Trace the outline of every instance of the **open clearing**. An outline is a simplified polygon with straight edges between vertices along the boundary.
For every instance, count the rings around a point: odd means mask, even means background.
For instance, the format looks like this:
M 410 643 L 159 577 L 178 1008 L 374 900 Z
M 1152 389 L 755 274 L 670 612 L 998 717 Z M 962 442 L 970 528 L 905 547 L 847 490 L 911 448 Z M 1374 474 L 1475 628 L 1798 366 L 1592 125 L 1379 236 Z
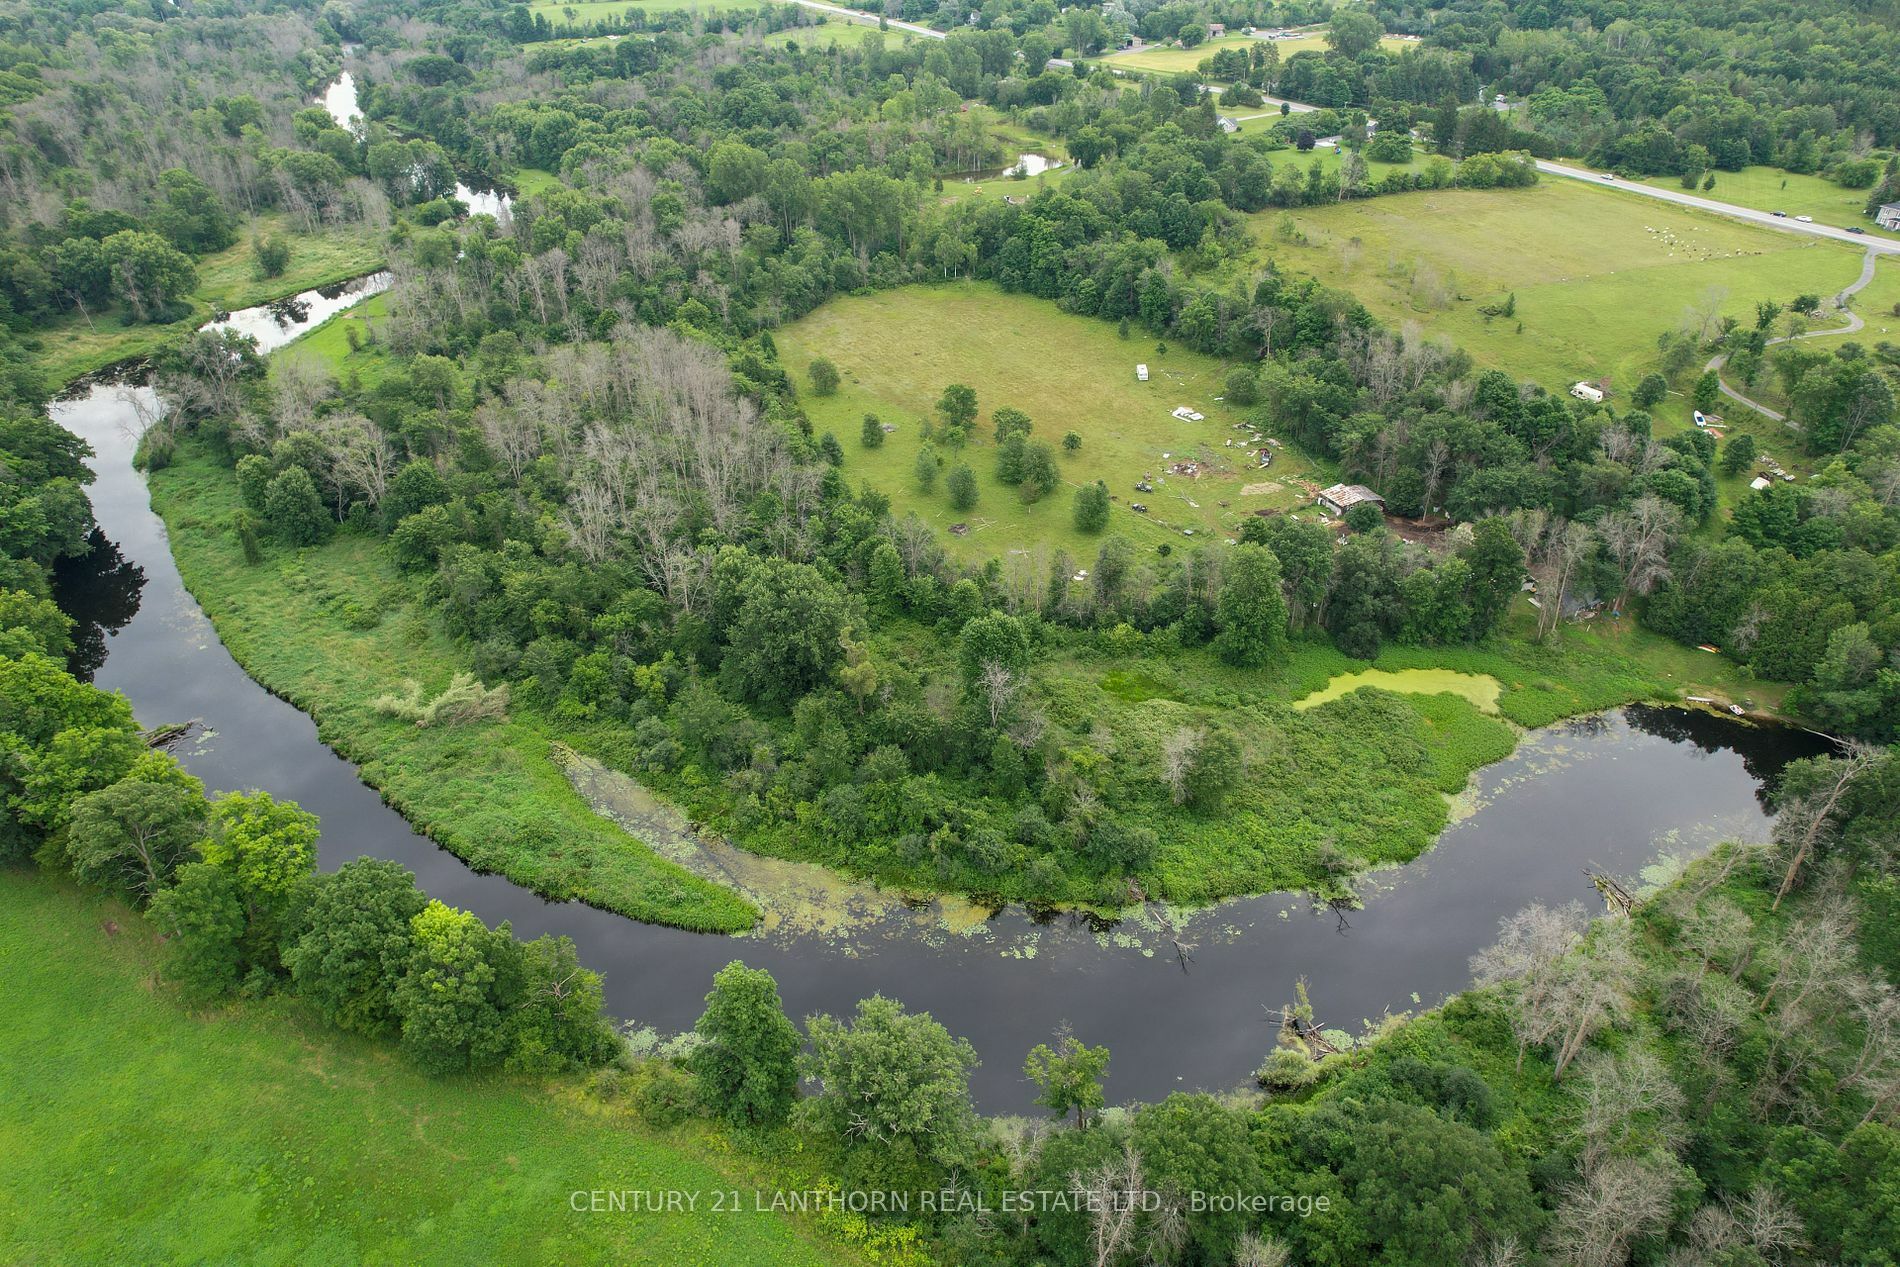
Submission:
M 1859 275 L 1859 250 L 1583 186 L 1575 181 L 1547 179 L 1528 189 L 1429 191 L 1284 212 L 1271 210 L 1253 216 L 1260 264 L 1268 259 L 1349 291 L 1395 328 L 1410 321 L 1469 350 L 1479 362 L 1559 390 L 1580 379 L 1603 379 L 1625 391 L 1655 364 L 1658 337 L 1681 326 L 1688 312 L 1704 307 L 1751 321 L 1758 299 L 1786 301 L 1801 292 L 1832 294 Z M 1478 308 L 1516 296 L 1515 316 L 1486 319 Z M 1299 234 L 1291 241 L 1275 230 L 1288 215 Z
M 1845 228 L 1852 226 L 1864 228 L 1868 236 L 1900 241 L 1900 235 L 1881 229 L 1862 213 L 1869 191 L 1845 188 L 1820 176 L 1792 173 L 1776 167 L 1752 166 L 1737 172 L 1716 171 L 1714 187 L 1704 193 L 1698 185 L 1697 195 L 1761 211 L 1785 211 L 1788 216 L 1810 215 L 1819 223 Z M 1640 182 L 1658 188 L 1681 192 L 1681 183 L 1676 177 L 1653 177 Z
M 1224 48 L 1249 48 L 1255 45 L 1270 45 L 1277 48 L 1282 62 L 1298 53 L 1327 51 L 1325 31 L 1316 31 L 1287 39 L 1270 41 L 1254 36 L 1230 35 L 1208 40 L 1193 48 L 1150 46 L 1134 51 L 1108 53 L 1097 59 L 1112 66 L 1163 73 L 1194 72 L 1200 63 Z M 1407 40 L 1389 36 L 1380 41 L 1380 47 L 1389 52 L 1396 52 L 1412 45 Z
M 759 6 L 756 0 L 539 0 L 529 5 L 531 14 L 545 19 L 554 27 L 585 26 L 596 23 L 626 21 L 631 14 L 654 14 L 694 10 L 711 13 L 741 9 L 756 10 Z
M 1261 471 L 1240 411 L 1221 402 L 1225 364 L 1174 345 L 1161 354 L 1153 341 L 1136 333 L 1124 341 L 1112 323 L 1063 313 L 1052 302 L 969 283 L 904 289 L 834 301 L 775 335 L 783 362 L 796 375 L 815 428 L 836 434 L 846 454 L 844 473 L 853 484 L 864 481 L 891 497 L 898 516 L 913 509 L 937 530 L 952 553 L 975 559 L 1046 544 L 1091 557 L 1100 541 L 1074 530 L 1072 488 L 1101 478 L 1114 496 L 1109 530 L 1151 544 L 1235 529 L 1245 515 L 1262 508 L 1291 508 L 1309 501 L 1295 480 L 1329 480 L 1287 446 L 1277 447 L 1272 468 Z M 942 479 L 926 494 L 914 477 L 922 431 L 945 385 L 965 383 L 977 391 L 980 417 L 970 445 L 959 454 L 942 451 L 949 464 L 965 460 L 979 477 L 980 501 L 967 512 L 953 509 Z M 1056 447 L 1065 486 L 1031 506 L 996 478 L 991 411 L 1011 405 L 1032 417 L 1035 438 Z M 835 362 L 844 380 L 837 394 L 826 399 L 810 392 L 807 368 L 819 356 Z M 880 448 L 865 448 L 860 437 L 866 412 L 897 428 Z M 1084 440 L 1079 454 L 1063 456 L 1060 441 L 1072 429 Z M 1183 406 L 1206 415 L 1202 422 L 1178 420 L 1170 411 Z M 1143 476 L 1153 476 L 1153 492 L 1134 490 Z M 1137 382 L 1136 364 L 1148 364 L 1150 381 Z
M 711 1219 L 635 1213 L 576 1214 L 568 1194 L 596 1189 L 716 1191 L 755 1185 L 741 1160 L 699 1131 L 657 1136 L 625 1110 L 560 1082 L 548 1086 L 500 1077 L 434 1078 L 413 1069 L 390 1046 L 337 1033 L 293 1000 L 271 999 L 194 1015 L 153 983 L 158 946 L 149 924 L 122 905 L 16 869 L 0 876 L 0 1077 L 0 1260 L 12 1263 L 538 1263 L 584 1262 L 812 1264 L 848 1260 L 801 1226 L 749 1208 Z
M 1323 688 L 1294 702 L 1293 708 L 1302 711 L 1340 698 L 1356 690 L 1369 687 L 1404 694 L 1424 694 L 1447 693 L 1459 695 L 1483 712 L 1496 713 L 1501 685 L 1495 677 L 1440 669 L 1409 669 L 1394 671 L 1372 669 L 1337 676 Z

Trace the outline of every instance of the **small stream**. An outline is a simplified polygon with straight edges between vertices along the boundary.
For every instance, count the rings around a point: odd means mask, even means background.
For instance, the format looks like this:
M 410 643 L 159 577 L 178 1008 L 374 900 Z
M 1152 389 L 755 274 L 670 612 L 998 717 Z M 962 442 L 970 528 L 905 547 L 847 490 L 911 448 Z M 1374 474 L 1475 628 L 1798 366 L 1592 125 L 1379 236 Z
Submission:
M 344 71 L 327 86 L 314 103 L 322 107 L 340 127 L 354 132 L 364 118 L 354 77 L 349 71 Z M 498 189 L 472 186 L 459 179 L 451 196 L 468 206 L 469 215 L 488 215 L 499 221 L 508 218 L 512 211 L 512 197 Z
M 205 728 L 178 755 L 213 790 L 263 788 L 321 816 L 320 864 L 327 869 L 364 854 L 400 861 L 431 895 L 530 937 L 552 932 L 574 938 L 583 961 L 604 974 L 607 1003 L 617 1016 L 673 1031 L 693 1024 L 715 971 L 734 957 L 774 972 L 790 1013 L 845 1012 L 876 991 L 933 1014 L 982 1055 L 973 1090 L 986 1111 L 1028 1111 L 1034 1092 L 1020 1073 L 1025 1052 L 1066 1021 L 1082 1040 L 1111 1046 L 1110 1101 L 1157 1098 L 1179 1088 L 1223 1088 L 1245 1081 L 1274 1040 L 1267 1021 L 1305 977 L 1322 1023 L 1351 1030 L 1384 1012 L 1432 1005 L 1469 984 L 1468 957 L 1492 939 L 1499 919 L 1529 902 L 1594 901 L 1585 866 L 1632 876 L 1663 853 L 1691 854 L 1726 838 L 1764 839 L 1769 826 L 1761 788 L 1788 760 L 1821 751 L 1821 741 L 1800 731 L 1750 728 L 1699 712 L 1633 707 L 1532 732 L 1512 757 L 1483 771 L 1434 851 L 1412 865 L 1366 878 L 1364 909 L 1342 913 L 1284 893 L 1232 901 L 1188 918 L 1152 908 L 1111 925 L 1070 913 L 1039 918 L 1014 907 L 995 914 L 951 899 L 920 907 L 816 868 L 777 863 L 689 839 L 676 814 L 624 777 L 596 767 L 569 768 L 570 779 L 604 812 L 674 856 L 693 848 L 774 909 L 760 933 L 738 939 L 652 926 L 578 904 L 547 901 L 496 875 L 481 875 L 416 833 L 319 740 L 311 718 L 260 688 L 237 666 L 182 583 L 132 457 L 138 432 L 158 407 L 150 387 L 92 383 L 50 406 L 53 417 L 94 447 L 92 499 L 101 529 L 93 556 L 60 570 L 61 602 L 80 623 L 78 666 L 129 698 L 142 724 L 199 720 Z M 270 351 L 332 311 L 312 303 L 301 316 L 279 304 L 229 318 Z

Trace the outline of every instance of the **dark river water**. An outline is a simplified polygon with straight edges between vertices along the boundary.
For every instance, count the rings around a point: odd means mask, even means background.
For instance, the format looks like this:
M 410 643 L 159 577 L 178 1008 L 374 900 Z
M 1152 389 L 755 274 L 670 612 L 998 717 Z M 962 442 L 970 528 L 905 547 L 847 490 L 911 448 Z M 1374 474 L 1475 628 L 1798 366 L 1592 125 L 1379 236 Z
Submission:
M 1821 741 L 1801 731 L 1749 728 L 1694 711 L 1633 707 L 1530 734 L 1514 756 L 1480 773 L 1471 806 L 1424 859 L 1367 880 L 1363 909 L 1340 913 L 1283 893 L 1230 902 L 1186 920 L 1187 962 L 1154 919 L 1130 919 L 1112 928 L 1069 914 L 1041 920 L 1014 908 L 961 932 L 896 918 L 843 937 L 728 938 L 652 926 L 578 904 L 548 902 L 498 876 L 481 875 L 415 832 L 319 740 L 310 718 L 260 688 L 236 665 L 181 582 L 141 476 L 131 466 L 136 430 L 153 405 L 149 389 L 99 385 L 51 407 L 54 417 L 92 444 L 97 481 L 91 491 L 102 534 L 93 557 L 61 572 L 62 600 L 82 626 L 78 667 L 129 698 L 142 724 L 199 719 L 207 730 L 179 756 L 213 790 L 259 788 L 298 802 L 322 818 L 321 865 L 329 869 L 361 854 L 393 859 L 412 869 L 428 894 L 530 937 L 552 932 L 574 938 L 583 962 L 604 974 L 607 1003 L 617 1016 L 672 1031 L 691 1027 L 715 970 L 736 957 L 774 972 L 790 1013 L 848 1012 L 861 997 L 880 992 L 933 1015 L 975 1045 L 983 1062 L 973 1081 L 979 1105 L 992 1112 L 1029 1110 L 1034 1092 L 1020 1073 L 1026 1052 L 1064 1022 L 1084 1041 L 1111 1046 L 1110 1102 L 1157 1098 L 1179 1088 L 1224 1089 L 1246 1081 L 1275 1038 L 1269 1021 L 1304 977 L 1322 1024 L 1357 1031 L 1363 1019 L 1436 1003 L 1469 984 L 1468 957 L 1493 939 L 1500 919 L 1529 902 L 1596 901 L 1585 867 L 1631 877 L 1664 853 L 1691 854 L 1727 837 L 1765 838 L 1762 784 L 1791 759 L 1821 751 Z M 294 323 L 266 341 L 275 346 L 297 333 Z

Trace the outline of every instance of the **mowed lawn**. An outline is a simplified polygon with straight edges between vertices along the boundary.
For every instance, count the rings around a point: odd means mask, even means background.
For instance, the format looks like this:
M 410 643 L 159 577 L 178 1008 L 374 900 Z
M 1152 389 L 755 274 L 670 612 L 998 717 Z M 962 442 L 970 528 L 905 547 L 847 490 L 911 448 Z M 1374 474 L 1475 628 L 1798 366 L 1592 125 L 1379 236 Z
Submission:
M 0 1051 L 0 1262 L 54 1264 L 265 1263 L 285 1265 L 471 1263 L 815 1264 L 847 1260 L 808 1227 L 765 1213 L 705 1214 L 713 1191 L 762 1187 L 740 1158 L 713 1156 L 717 1141 L 700 1135 L 655 1136 L 627 1112 L 562 1083 L 547 1087 L 500 1077 L 435 1079 L 413 1070 L 390 1046 L 342 1036 L 287 999 L 241 1004 L 203 1015 L 186 1011 L 155 981 L 156 939 L 143 919 L 119 905 L 23 870 L 0 871 Z M 569 1194 L 596 1189 L 696 1190 L 704 1194 L 699 1215 L 574 1212 Z
M 1410 322 L 1469 350 L 1478 361 L 1559 390 L 1580 379 L 1608 379 L 1612 390 L 1628 390 L 1657 363 L 1657 337 L 1682 326 L 1688 313 L 1712 303 L 1720 313 L 1752 321 L 1757 300 L 1786 301 L 1803 292 L 1831 294 L 1857 277 L 1862 253 L 1853 246 L 1814 240 L 1548 177 L 1532 188 L 1517 190 L 1444 190 L 1375 198 L 1290 212 L 1295 238 L 1278 231 L 1289 213 L 1271 209 L 1252 217 L 1259 248 L 1247 265 L 1275 262 L 1349 291 L 1394 328 Z M 1500 303 L 1515 294 L 1515 315 L 1486 318 L 1478 309 Z
M 907 288 L 834 301 L 775 335 L 782 361 L 799 381 L 802 402 L 817 430 L 835 433 L 846 455 L 843 472 L 853 485 L 864 481 L 891 497 L 897 515 L 914 510 L 938 531 L 951 552 L 972 560 L 1044 544 L 1091 557 L 1099 541 L 1073 527 L 1073 488 L 1101 478 L 1114 496 L 1109 529 L 1151 544 L 1234 530 L 1245 515 L 1258 508 L 1294 506 L 1309 500 L 1292 478 L 1323 479 L 1288 446 L 1279 448 L 1271 470 L 1258 470 L 1247 431 L 1235 429 L 1245 412 L 1220 401 L 1227 365 L 1175 345 L 1160 354 L 1151 336 L 1119 337 L 1115 323 L 1062 313 L 1052 302 L 1008 293 L 982 283 Z M 972 443 L 958 454 L 939 449 L 949 464 L 966 461 L 979 477 L 980 501 L 967 512 L 952 508 L 943 478 L 926 494 L 914 476 L 923 423 L 951 382 L 974 387 L 981 412 Z M 1011 405 L 1032 417 L 1035 438 L 1056 448 L 1065 486 L 1032 506 L 995 478 L 992 410 Z M 826 399 L 811 392 L 807 367 L 818 356 L 832 360 L 844 379 L 839 393 Z M 862 419 L 869 412 L 897 428 L 877 449 L 862 446 Z M 1060 441 L 1072 429 L 1084 440 L 1079 454 L 1063 454 Z M 1204 413 L 1204 422 L 1181 421 L 1170 414 L 1179 405 Z M 1200 474 L 1168 473 L 1171 464 L 1196 461 Z M 1153 493 L 1136 492 L 1133 485 L 1145 476 L 1156 477 Z M 1136 363 L 1149 365 L 1150 381 L 1137 382 Z M 967 536 L 948 532 L 955 524 L 967 525 Z M 1133 501 L 1149 506 L 1147 515 L 1131 510 Z

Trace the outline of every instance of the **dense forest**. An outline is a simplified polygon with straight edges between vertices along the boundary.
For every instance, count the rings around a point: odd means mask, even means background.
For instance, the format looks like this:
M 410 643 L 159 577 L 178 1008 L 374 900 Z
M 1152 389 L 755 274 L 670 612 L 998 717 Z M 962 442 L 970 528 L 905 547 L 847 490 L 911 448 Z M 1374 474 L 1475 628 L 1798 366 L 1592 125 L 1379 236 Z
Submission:
M 391 1037 L 426 1069 L 582 1075 L 657 1128 L 704 1116 L 762 1152 L 811 1148 L 842 1187 L 1065 1194 L 1066 1206 L 861 1228 L 871 1249 L 973 1263 L 1887 1263 L 1900 1236 L 1900 951 L 1893 934 L 1900 725 L 1900 439 L 1887 345 L 1809 354 L 1768 342 L 1790 312 L 1766 303 L 1753 324 L 1710 316 L 1658 348 L 1658 373 L 1610 404 L 1555 397 L 1272 262 L 1237 277 L 1259 211 L 1427 189 L 1528 185 L 1546 148 L 1658 173 L 1771 162 L 1874 188 L 1843 168 L 1893 140 L 1890 22 L 1823 4 L 1795 31 L 1760 6 L 1649 16 L 1532 6 L 1336 12 L 1333 47 L 1218 77 L 1327 104 L 1348 153 L 1323 166 L 1295 125 L 1231 135 L 1192 79 L 1125 78 L 1048 58 L 1216 21 L 1292 24 L 1326 16 L 1303 6 L 893 9 L 954 35 L 815 48 L 783 37 L 810 17 L 785 6 L 624 25 L 616 42 L 558 43 L 518 5 L 66 5 L 12 0 L 0 14 L 0 363 L 0 794 L 8 803 L 0 857 L 116 891 L 165 931 L 174 988 L 191 1001 L 294 994 L 341 1028 Z M 984 1121 L 969 1105 L 969 1045 L 887 999 L 794 1025 L 768 976 L 735 965 L 716 980 L 696 1036 L 634 1052 L 601 1016 L 599 983 L 560 939 L 525 942 L 421 895 L 400 868 L 368 861 L 317 874 L 312 816 L 258 792 L 208 797 L 114 697 L 73 679 L 50 569 L 92 545 L 82 445 L 44 417 L 40 359 L 60 332 L 179 322 L 209 262 L 238 247 L 265 277 L 340 230 L 373 232 L 392 274 L 383 317 L 353 338 L 346 372 L 264 358 L 228 331 L 181 336 L 148 366 L 171 408 L 141 445 L 144 466 L 213 465 L 237 504 L 213 530 L 263 568 L 340 540 L 372 544 L 467 661 L 446 691 L 388 685 L 382 725 L 482 726 L 517 706 L 751 846 L 923 887 L 1115 906 L 1183 882 L 1156 869 L 1167 838 L 1214 829 L 1289 750 L 1290 719 L 1218 679 L 1183 724 L 1125 731 L 1075 705 L 1060 670 L 1142 654 L 1267 675 L 1299 646 L 1364 662 L 1388 648 L 1497 649 L 1527 580 L 1542 598 L 1528 655 L 1557 646 L 1566 614 L 1597 603 L 1790 687 L 1788 710 L 1852 743 L 1786 772 L 1772 844 L 1726 848 L 1589 924 L 1579 909 L 1522 911 L 1473 965 L 1480 988 L 1428 1016 L 1321 1034 L 1303 997 L 1264 1044 L 1256 1088 L 1109 1109 L 1099 1083 L 1113 1054 L 1060 1033 L 1025 1057 L 1046 1121 Z M 1332 524 L 1254 517 L 1234 538 L 1142 547 L 1109 528 L 1101 491 L 1074 489 L 1074 523 L 1096 546 L 965 564 L 879 490 L 844 478 L 844 448 L 882 440 L 815 429 L 805 406 L 837 385 L 837 367 L 783 362 L 772 332 L 839 295 L 951 280 L 974 280 L 1227 362 L 1226 398 L 1320 463 L 1381 490 L 1392 515 L 1445 529 L 1436 549 L 1401 537 L 1375 510 Z M 1720 505 L 1714 440 L 1660 426 L 1650 410 L 1718 351 L 1742 380 L 1779 380 L 1818 476 Z M 944 383 L 915 480 L 955 485 L 990 467 L 1023 498 L 1061 496 L 1063 449 L 997 385 Z M 1380 780 L 1417 766 L 1432 807 L 1511 737 L 1500 721 L 1458 714 L 1435 732 L 1377 695 L 1342 707 L 1336 748 L 1300 750 Z M 1011 200 L 941 198 L 943 179 L 1000 166 L 999 119 L 1058 141 L 1080 170 Z M 1374 183 L 1362 158 L 1367 113 L 1442 153 Z M 1376 858 L 1343 831 L 1301 856 L 1295 878 L 1321 888 Z M 348 45 L 365 119 L 349 129 L 312 104 Z M 513 190 L 506 217 L 471 216 L 453 193 L 467 179 Z M 1480 86 L 1528 99 L 1515 123 L 1469 103 Z M 1181 887 L 1200 897 L 1244 889 L 1256 872 Z M 1378 50 L 1379 27 L 1426 37 L 1397 55 Z M 1194 1193 L 1280 1196 L 1207 1209 Z M 1468 745 L 1441 770 L 1429 737 Z

